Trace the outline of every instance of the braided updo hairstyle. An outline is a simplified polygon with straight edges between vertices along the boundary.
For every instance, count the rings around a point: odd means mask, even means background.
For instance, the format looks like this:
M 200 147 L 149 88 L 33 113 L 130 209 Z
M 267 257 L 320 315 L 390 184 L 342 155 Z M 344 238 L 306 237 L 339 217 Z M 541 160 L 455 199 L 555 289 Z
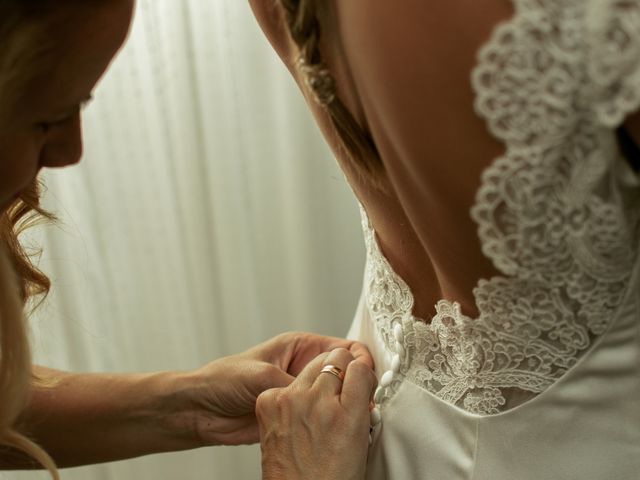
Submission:
M 357 172 L 374 187 L 380 190 L 384 190 L 380 180 L 384 167 L 379 153 L 371 135 L 365 131 L 338 96 L 334 79 L 323 60 L 320 48 L 322 28 L 319 18 L 320 9 L 324 6 L 324 0 L 280 0 L 291 36 L 299 51 L 296 66 L 306 84 L 313 93 L 317 102 L 326 110 L 339 137 Z

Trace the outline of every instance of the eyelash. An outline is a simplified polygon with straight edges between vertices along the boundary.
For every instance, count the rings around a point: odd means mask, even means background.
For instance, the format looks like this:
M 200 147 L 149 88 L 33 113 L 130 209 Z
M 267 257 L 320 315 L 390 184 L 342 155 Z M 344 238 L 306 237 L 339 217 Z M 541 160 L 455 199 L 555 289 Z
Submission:
M 52 129 L 60 126 L 69 121 L 71 117 L 67 117 L 67 118 L 51 122 L 42 122 L 38 124 L 38 128 L 43 131 L 47 132 Z

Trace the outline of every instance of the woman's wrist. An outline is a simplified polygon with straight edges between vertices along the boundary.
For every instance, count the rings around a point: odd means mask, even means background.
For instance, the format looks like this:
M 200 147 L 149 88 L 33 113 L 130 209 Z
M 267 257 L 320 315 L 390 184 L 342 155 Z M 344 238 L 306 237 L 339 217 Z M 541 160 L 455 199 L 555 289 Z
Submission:
M 150 381 L 156 393 L 154 404 L 149 411 L 156 419 L 169 450 L 180 450 L 220 445 L 229 445 L 247 442 L 235 440 L 235 432 L 238 428 L 238 423 L 242 424 L 244 420 L 235 417 L 227 411 L 234 408 L 233 401 L 228 406 L 225 396 L 220 392 L 233 390 L 234 375 L 224 368 L 218 368 L 218 362 L 214 362 L 200 369 L 186 372 L 163 372 Z M 253 405 L 249 411 L 253 416 Z
M 142 411 L 148 425 L 155 429 L 162 440 L 162 451 L 169 451 L 186 450 L 206 446 L 211 444 L 202 438 L 200 425 L 205 414 L 203 406 L 199 400 L 199 393 L 205 388 L 206 380 L 196 371 L 191 372 L 166 372 L 150 374 L 148 378 L 142 381 L 140 386 L 142 390 L 150 393 L 148 402 Z

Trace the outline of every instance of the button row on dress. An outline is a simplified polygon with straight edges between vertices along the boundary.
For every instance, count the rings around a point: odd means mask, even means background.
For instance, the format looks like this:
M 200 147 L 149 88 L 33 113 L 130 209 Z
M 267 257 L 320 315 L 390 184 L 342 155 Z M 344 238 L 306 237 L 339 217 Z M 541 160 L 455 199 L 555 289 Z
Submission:
M 385 372 L 381 377 L 379 385 L 374 394 L 374 402 L 376 405 L 381 402 L 385 389 L 391 385 L 395 376 L 400 370 L 402 359 L 406 353 L 403 345 L 404 339 L 404 333 L 400 323 L 395 323 L 393 330 L 393 334 L 395 341 L 395 351 L 391 363 L 391 369 Z M 380 409 L 376 406 L 371 412 L 371 433 L 379 423 L 382 421 Z M 372 444 L 372 437 L 370 433 L 369 438 L 369 443 Z

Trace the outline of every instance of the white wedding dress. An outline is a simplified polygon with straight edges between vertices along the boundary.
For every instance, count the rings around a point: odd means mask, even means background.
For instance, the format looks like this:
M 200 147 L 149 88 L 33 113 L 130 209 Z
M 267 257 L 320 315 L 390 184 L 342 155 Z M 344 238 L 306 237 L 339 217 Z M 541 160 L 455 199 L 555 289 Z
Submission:
M 480 52 L 472 80 L 476 95 L 476 111 L 487 121 L 493 135 L 505 143 L 507 152 L 486 169 L 472 212 L 485 253 L 501 275 L 479 281 L 474 292 L 479 318 L 465 318 L 454 298 L 440 301 L 428 322 L 412 316 L 413 294 L 384 258 L 363 208 L 363 222 L 367 251 L 364 290 L 350 336 L 366 343 L 373 353 L 380 380 L 368 466 L 368 479 L 483 480 L 573 479 L 588 480 L 640 480 L 640 179 L 622 154 L 615 132 L 629 113 L 640 109 L 640 0 L 515 0 L 515 17 L 497 27 L 490 41 Z

